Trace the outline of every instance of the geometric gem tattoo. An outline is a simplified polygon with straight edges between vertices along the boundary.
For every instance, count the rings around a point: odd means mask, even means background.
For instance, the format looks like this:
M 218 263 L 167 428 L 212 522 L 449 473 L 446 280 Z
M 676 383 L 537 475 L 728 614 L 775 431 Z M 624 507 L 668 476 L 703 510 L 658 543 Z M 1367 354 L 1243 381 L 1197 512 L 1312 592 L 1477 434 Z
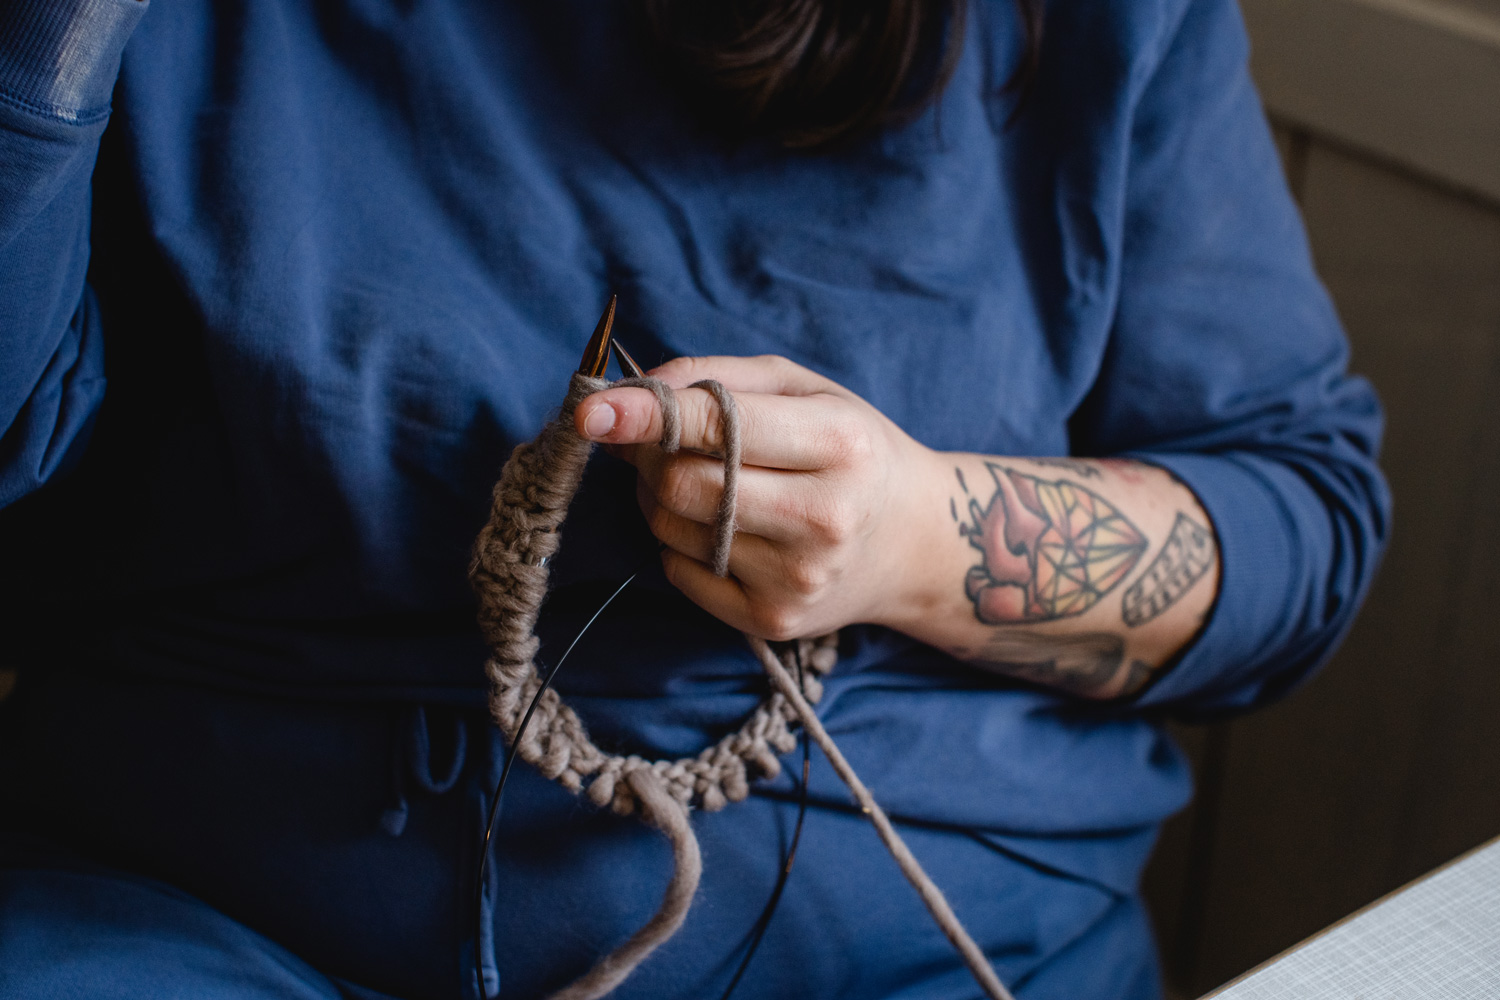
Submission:
M 980 621 L 995 624 L 1044 621 L 1082 614 L 1126 578 L 1149 546 L 1144 536 L 1115 507 L 1093 492 L 1066 480 L 1051 481 L 986 462 L 996 488 L 986 507 L 970 496 L 968 506 L 969 522 L 960 524 L 960 532 L 981 555 L 981 562 L 968 571 L 965 590 Z
M 1138 626 L 1155 618 L 1170 607 L 1213 567 L 1216 557 L 1216 547 L 1211 532 L 1179 512 L 1172 530 L 1162 549 L 1141 577 L 1124 592 L 1121 617 L 1128 626 Z

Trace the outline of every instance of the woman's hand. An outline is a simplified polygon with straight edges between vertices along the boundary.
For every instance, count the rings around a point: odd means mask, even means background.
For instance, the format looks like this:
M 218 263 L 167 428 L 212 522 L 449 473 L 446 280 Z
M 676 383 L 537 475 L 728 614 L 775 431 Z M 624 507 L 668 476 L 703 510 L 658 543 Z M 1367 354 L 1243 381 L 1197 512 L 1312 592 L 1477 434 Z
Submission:
M 586 437 L 607 444 L 639 469 L 639 501 L 653 532 L 666 546 L 663 558 L 668 578 L 699 605 L 730 625 L 770 640 L 819 634 L 856 622 L 886 625 L 987 669 L 1091 698 L 1115 698 L 1138 691 L 1191 641 L 1212 608 L 1219 575 L 1217 541 L 1207 514 L 1191 491 L 1160 468 L 1132 461 L 1010 457 L 930 451 L 849 390 L 785 359 L 716 357 L 676 359 L 653 372 L 680 392 L 683 451 L 668 456 L 657 447 L 664 426 L 655 396 L 641 388 L 610 389 L 590 396 L 577 407 L 576 426 Z M 742 417 L 743 453 L 737 520 L 727 579 L 712 574 L 713 528 L 722 482 L 720 413 L 707 391 L 684 387 L 710 377 L 734 393 Z
M 607 444 L 639 469 L 638 499 L 652 531 L 666 546 L 663 557 L 667 578 L 697 604 L 730 625 L 771 640 L 823 633 L 856 621 L 901 626 L 921 601 L 920 554 L 924 541 L 916 526 L 930 524 L 932 511 L 947 509 L 946 493 L 932 489 L 945 475 L 937 457 L 853 392 L 782 357 L 753 357 L 678 358 L 650 372 L 678 390 L 682 427 L 681 450 L 672 455 L 659 450 L 663 417 L 653 394 L 638 388 L 609 389 L 588 397 L 576 408 L 576 427 L 586 438 Z M 726 579 L 712 574 L 713 522 L 722 488 L 724 469 L 720 460 L 720 411 L 707 391 L 684 387 L 711 377 L 733 392 L 742 418 L 743 446 L 735 535 Z

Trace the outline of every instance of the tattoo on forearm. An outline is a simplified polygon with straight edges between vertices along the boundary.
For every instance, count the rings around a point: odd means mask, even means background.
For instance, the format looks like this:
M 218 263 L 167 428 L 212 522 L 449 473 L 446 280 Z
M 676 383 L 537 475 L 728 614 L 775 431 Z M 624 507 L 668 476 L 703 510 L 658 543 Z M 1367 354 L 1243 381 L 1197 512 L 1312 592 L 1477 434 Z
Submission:
M 1115 695 L 1129 694 L 1139 689 L 1150 675 L 1150 667 L 1137 659 L 1125 664 L 1123 639 L 1118 635 L 1102 632 L 1067 635 L 1055 635 L 1026 630 L 996 631 L 975 661 L 1009 675 L 1081 695 L 1093 695 L 1116 686 Z M 1114 684 L 1123 672 L 1123 683 Z
M 1136 693 L 1140 691 L 1154 672 L 1153 668 L 1143 661 L 1135 658 L 1128 665 L 1126 676 L 1117 694 L 1122 696 Z
M 1066 457 L 1036 457 L 1029 459 L 1031 464 L 1065 470 L 1083 478 L 1101 478 L 1101 472 L 1097 466 L 1084 461 Z
M 1210 571 L 1218 557 L 1212 532 L 1179 512 L 1174 526 L 1162 548 L 1141 577 L 1123 592 L 1122 618 L 1129 627 L 1139 626 L 1159 616 L 1174 604 Z
M 992 625 L 1047 621 L 1082 614 L 1126 578 L 1149 546 L 1145 538 L 1114 506 L 1095 493 L 1067 480 L 1047 480 L 986 462 L 996 489 L 985 505 L 970 495 L 968 502 L 969 521 L 959 523 L 959 531 L 980 554 L 980 562 L 967 572 L 966 591 L 978 620 Z M 959 483 L 969 493 L 960 470 Z

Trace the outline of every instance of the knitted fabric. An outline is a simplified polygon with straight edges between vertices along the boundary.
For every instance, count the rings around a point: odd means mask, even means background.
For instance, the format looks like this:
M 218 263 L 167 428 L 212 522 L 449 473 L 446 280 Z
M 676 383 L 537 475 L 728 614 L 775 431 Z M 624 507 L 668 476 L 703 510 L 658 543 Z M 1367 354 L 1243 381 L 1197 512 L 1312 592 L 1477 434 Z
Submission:
M 592 446 L 574 429 L 574 411 L 583 398 L 606 387 L 638 386 L 655 394 L 663 416 L 662 449 L 671 453 L 680 446 L 680 420 L 675 392 L 659 380 L 647 377 L 610 382 L 575 374 L 560 414 L 536 439 L 515 448 L 494 490 L 491 517 L 477 539 L 469 576 L 479 599 L 479 625 L 492 653 L 485 666 L 492 686 L 489 708 L 498 726 L 521 758 L 563 787 L 621 815 L 636 814 L 666 835 L 673 848 L 674 872 L 657 913 L 639 931 L 550 1000 L 595 1000 L 608 994 L 683 923 L 702 873 L 701 853 L 688 816 L 692 807 L 713 811 L 748 797 L 750 780 L 779 775 L 778 754 L 795 748 L 792 724 L 800 722 L 823 749 L 942 928 L 992 999 L 1011 1000 L 986 960 L 821 725 L 811 706 L 822 697 L 821 679 L 837 661 L 837 634 L 799 641 L 797 649 L 777 653 L 762 639 L 746 636 L 772 682 L 772 691 L 739 729 L 691 758 L 655 761 L 605 753 L 592 742 L 581 719 L 550 688 L 542 694 L 526 732 L 519 734 L 522 718 L 543 682 L 534 662 L 539 643 L 534 631 L 567 509 L 581 481 Z M 732 395 L 719 383 L 707 379 L 694 385 L 710 392 L 719 407 L 725 466 L 723 495 L 717 511 L 713 568 L 727 576 L 742 448 L 740 423 Z M 806 665 L 800 685 L 787 667 L 798 654 Z

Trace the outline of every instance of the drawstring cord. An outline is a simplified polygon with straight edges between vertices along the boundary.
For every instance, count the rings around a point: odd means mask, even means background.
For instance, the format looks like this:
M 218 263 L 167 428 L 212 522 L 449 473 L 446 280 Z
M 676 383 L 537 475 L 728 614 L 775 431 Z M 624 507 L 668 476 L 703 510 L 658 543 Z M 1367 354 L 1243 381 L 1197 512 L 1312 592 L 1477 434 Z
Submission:
M 391 789 L 394 802 L 380 815 L 379 826 L 386 834 L 394 838 L 402 837 L 408 821 L 410 809 L 406 788 L 407 777 L 414 779 L 418 787 L 432 795 L 445 795 L 457 785 L 467 758 L 468 727 L 457 713 L 452 715 L 453 734 L 451 756 L 446 773 L 441 776 L 434 775 L 434 756 L 427 708 L 421 705 L 416 705 L 399 714 L 393 726 Z

